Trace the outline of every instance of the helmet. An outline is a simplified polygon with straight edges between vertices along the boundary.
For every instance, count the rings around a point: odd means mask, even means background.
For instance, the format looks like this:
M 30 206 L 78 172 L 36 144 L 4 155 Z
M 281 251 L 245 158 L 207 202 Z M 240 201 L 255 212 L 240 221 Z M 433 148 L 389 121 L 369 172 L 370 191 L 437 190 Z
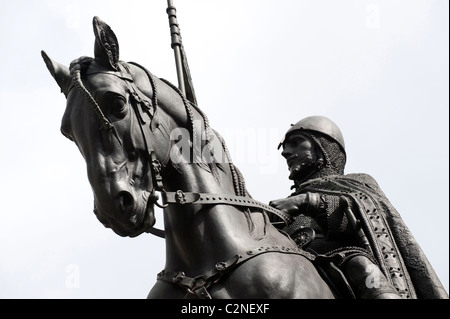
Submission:
M 320 133 L 329 137 L 333 139 L 341 148 L 345 154 L 345 145 L 342 133 L 338 127 L 334 122 L 327 118 L 323 116 L 311 116 L 303 119 L 292 125 L 286 133 L 283 139 L 279 144 L 278 149 L 282 146 L 287 136 L 293 132 L 299 130 L 311 131 Z

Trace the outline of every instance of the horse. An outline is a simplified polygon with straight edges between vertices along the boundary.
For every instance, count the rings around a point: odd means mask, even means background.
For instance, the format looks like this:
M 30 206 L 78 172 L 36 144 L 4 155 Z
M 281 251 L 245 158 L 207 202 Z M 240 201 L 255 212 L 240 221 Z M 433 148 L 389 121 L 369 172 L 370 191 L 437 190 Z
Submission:
M 166 253 L 165 268 L 158 274 L 156 283 L 149 291 L 147 298 L 209 298 L 232 299 L 253 298 L 294 299 L 334 299 L 336 294 L 315 266 L 313 256 L 301 248 L 268 217 L 271 212 L 286 223 L 290 217 L 253 199 L 248 192 L 241 173 L 231 160 L 221 135 L 210 127 L 207 117 L 199 107 L 189 101 L 179 89 L 168 81 L 155 76 L 139 63 L 119 61 L 119 45 L 113 30 L 96 16 L 93 23 L 95 37 L 94 57 L 79 57 L 67 67 L 53 60 L 42 50 L 42 56 L 49 71 L 65 95 L 67 102 L 61 125 L 61 133 L 75 143 L 87 164 L 87 175 L 94 194 L 94 212 L 101 223 L 123 237 L 135 237 L 145 233 L 155 234 L 165 238 Z M 155 205 L 163 208 L 164 230 L 155 229 Z

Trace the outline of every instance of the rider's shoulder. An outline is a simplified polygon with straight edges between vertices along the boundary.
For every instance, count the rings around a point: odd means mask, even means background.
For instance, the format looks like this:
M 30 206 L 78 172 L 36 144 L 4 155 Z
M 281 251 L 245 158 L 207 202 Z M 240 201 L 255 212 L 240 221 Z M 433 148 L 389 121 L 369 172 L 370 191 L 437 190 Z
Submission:
M 370 174 L 364 173 L 351 173 L 344 176 L 347 178 L 359 181 L 372 186 L 379 188 L 379 186 L 377 182 L 374 177 L 373 178 Z

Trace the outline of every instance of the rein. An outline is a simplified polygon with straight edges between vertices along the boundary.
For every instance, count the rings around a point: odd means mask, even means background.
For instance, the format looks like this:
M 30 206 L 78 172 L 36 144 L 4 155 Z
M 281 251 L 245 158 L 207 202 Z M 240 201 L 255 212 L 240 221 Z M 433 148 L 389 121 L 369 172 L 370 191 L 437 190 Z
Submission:
M 293 217 L 289 214 L 257 201 L 249 197 L 231 195 L 227 194 L 198 193 L 194 192 L 184 192 L 180 190 L 174 192 L 163 192 L 163 202 L 166 204 L 177 204 L 181 205 L 190 204 L 212 205 L 221 204 L 234 206 L 249 207 L 262 209 L 279 217 L 283 220 L 283 224 L 289 224 L 293 222 Z

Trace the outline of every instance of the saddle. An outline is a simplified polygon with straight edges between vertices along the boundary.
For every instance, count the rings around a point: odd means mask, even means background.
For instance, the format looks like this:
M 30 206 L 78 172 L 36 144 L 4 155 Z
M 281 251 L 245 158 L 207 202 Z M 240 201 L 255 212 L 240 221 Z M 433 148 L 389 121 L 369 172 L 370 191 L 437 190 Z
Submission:
M 307 249 L 316 237 L 315 231 L 309 227 L 301 227 L 289 235 L 296 243 L 299 249 L 306 251 L 312 254 L 315 258 L 310 258 L 319 273 L 324 280 L 330 287 L 337 299 L 356 299 L 355 293 L 351 287 L 347 278 L 342 269 L 345 264 L 351 259 L 356 256 L 361 255 L 365 256 L 375 264 L 377 264 L 372 255 L 366 250 L 360 247 L 354 246 L 348 246 L 336 249 L 333 250 L 325 254 L 320 254 L 311 249 Z

